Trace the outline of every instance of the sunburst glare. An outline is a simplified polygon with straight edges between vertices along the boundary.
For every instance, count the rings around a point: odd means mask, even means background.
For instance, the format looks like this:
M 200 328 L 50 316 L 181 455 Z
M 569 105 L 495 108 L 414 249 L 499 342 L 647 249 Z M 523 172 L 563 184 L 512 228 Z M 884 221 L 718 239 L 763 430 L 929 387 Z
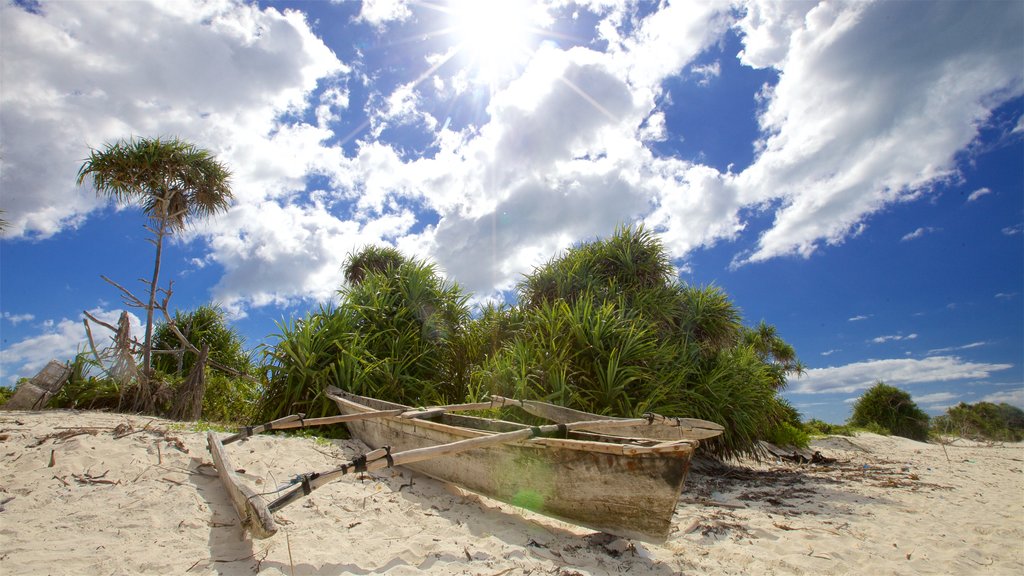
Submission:
M 452 0 L 447 8 L 460 59 L 470 71 L 474 81 L 493 87 L 514 76 L 518 68 L 525 63 L 542 35 L 550 17 L 541 5 L 526 0 Z

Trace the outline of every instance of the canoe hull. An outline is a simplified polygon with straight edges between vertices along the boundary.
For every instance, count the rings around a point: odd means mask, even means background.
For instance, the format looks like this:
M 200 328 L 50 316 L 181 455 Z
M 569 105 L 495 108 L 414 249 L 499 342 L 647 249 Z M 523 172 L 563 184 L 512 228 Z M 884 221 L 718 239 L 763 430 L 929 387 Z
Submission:
M 408 465 L 412 470 L 510 504 L 565 521 L 619 536 L 653 542 L 663 542 L 668 536 L 672 518 L 688 469 L 693 450 L 691 445 L 676 446 L 669 450 L 645 450 L 627 442 L 620 445 L 582 440 L 544 438 L 477 449 L 447 457 L 440 457 Z M 385 417 L 346 423 L 351 435 L 373 448 L 391 446 L 393 452 L 439 445 L 484 435 L 488 432 L 426 420 Z M 345 414 L 393 408 L 397 405 L 332 390 L 340 411 Z

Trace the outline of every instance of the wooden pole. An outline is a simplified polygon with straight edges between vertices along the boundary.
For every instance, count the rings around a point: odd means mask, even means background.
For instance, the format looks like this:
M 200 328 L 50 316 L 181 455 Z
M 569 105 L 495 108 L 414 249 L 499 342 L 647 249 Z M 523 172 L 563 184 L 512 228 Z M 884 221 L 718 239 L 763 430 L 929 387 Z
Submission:
M 261 539 L 272 536 L 278 531 L 272 514 L 261 497 L 239 481 L 237 476 L 223 449 L 223 445 L 214 432 L 210 431 L 208 435 L 208 445 L 220 478 L 227 491 L 244 529 L 249 530 L 253 537 Z

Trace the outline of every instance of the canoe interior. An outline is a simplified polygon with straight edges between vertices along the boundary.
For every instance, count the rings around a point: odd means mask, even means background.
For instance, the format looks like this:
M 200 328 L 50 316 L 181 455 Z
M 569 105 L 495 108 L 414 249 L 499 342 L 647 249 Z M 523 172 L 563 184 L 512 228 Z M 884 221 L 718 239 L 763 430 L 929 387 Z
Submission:
M 498 500 L 572 523 L 623 537 L 661 543 L 668 537 L 672 517 L 689 467 L 694 445 L 682 443 L 662 453 L 651 447 L 661 443 L 658 439 L 625 437 L 584 432 L 569 432 L 566 438 L 544 438 L 479 449 L 411 464 L 408 468 Z M 526 428 L 524 424 L 448 413 L 429 419 L 378 418 L 347 423 L 350 433 L 374 449 L 387 445 L 395 452 L 444 444 L 463 439 Z M 331 389 L 342 414 L 405 407 L 398 404 L 362 397 Z M 631 455 L 622 455 L 623 450 L 640 451 Z

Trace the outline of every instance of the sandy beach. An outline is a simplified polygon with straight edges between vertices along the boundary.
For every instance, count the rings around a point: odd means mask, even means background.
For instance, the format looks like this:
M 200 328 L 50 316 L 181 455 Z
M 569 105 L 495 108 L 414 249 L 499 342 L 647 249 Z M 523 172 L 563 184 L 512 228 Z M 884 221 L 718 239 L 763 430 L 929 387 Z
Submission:
M 689 477 L 676 514 L 672 536 L 662 545 L 618 540 L 484 499 L 399 468 L 335 482 L 277 514 L 280 533 L 267 541 L 243 538 L 232 508 L 211 464 L 204 433 L 189 425 L 147 417 L 93 412 L 0 412 L 0 574 L 321 574 L 470 574 L 474 575 L 585 574 L 1024 574 L 1024 444 L 987 444 L 957 440 L 945 445 L 868 434 L 816 440 L 813 447 L 835 463 L 820 465 L 746 461 L 698 466 Z M 297 473 L 328 469 L 366 450 L 359 442 L 262 436 L 228 447 L 235 466 L 257 493 L 274 490 Z

